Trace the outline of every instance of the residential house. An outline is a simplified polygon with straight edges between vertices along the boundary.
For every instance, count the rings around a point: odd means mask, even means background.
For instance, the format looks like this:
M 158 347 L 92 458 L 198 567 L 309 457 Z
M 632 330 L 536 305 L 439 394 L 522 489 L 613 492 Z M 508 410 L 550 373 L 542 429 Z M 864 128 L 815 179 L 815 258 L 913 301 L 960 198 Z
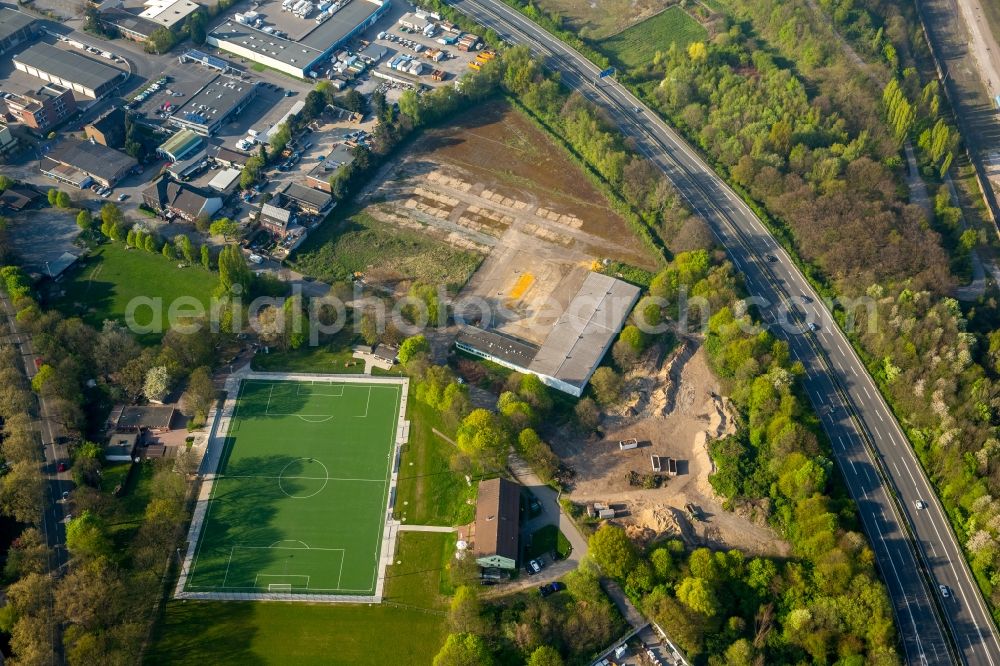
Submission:
M 516 569 L 519 552 L 519 531 L 520 485 L 499 477 L 479 482 L 475 526 L 474 553 L 477 564 L 485 568 Z

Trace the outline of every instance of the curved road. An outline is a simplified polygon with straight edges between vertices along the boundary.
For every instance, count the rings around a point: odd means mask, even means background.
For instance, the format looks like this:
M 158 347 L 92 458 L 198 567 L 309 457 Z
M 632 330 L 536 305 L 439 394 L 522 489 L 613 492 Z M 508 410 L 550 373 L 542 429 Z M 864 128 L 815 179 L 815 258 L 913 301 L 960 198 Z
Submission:
M 776 336 L 788 342 L 792 355 L 806 367 L 805 387 L 822 422 L 877 559 L 892 601 L 906 661 L 913 664 L 949 664 L 958 661 L 973 665 L 1000 666 L 1000 638 L 940 504 L 899 425 L 846 338 L 807 281 L 756 216 L 683 139 L 621 85 L 612 80 L 598 80 L 599 69 L 571 48 L 498 0 L 453 0 L 452 5 L 509 41 L 525 44 L 553 70 L 560 72 L 564 83 L 604 109 L 641 151 L 662 169 L 694 210 L 706 220 L 745 279 L 764 321 Z M 949 634 L 958 650 L 955 654 L 945 634 Z M 924 500 L 928 506 L 917 510 L 917 500 Z M 813 323 L 817 330 L 810 332 L 805 323 Z M 947 598 L 938 588 L 946 585 Z

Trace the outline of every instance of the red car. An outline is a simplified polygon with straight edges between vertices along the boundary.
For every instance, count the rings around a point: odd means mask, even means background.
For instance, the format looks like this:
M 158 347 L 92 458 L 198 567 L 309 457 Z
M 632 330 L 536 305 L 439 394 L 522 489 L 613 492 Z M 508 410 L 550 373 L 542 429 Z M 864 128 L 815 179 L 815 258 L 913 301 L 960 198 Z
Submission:
M 67 470 L 67 466 L 65 462 L 59 462 L 57 466 L 57 472 L 64 472 Z

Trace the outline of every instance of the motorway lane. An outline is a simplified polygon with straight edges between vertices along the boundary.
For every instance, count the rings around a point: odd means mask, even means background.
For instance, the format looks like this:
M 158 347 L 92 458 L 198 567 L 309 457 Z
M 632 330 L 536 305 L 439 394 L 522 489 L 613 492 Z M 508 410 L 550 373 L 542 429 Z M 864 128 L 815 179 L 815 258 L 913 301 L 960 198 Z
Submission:
M 638 148 L 660 166 L 696 212 L 705 218 L 747 280 L 750 292 L 768 302 L 760 308 L 765 321 L 777 322 L 793 297 L 818 328 L 815 334 L 771 326 L 774 333 L 785 340 L 809 371 L 804 385 L 819 413 L 878 559 L 879 565 L 891 595 L 906 656 L 911 663 L 950 663 L 943 634 L 945 630 L 934 608 L 938 592 L 920 577 L 916 557 L 928 567 L 935 586 L 942 583 L 950 589 L 950 598 L 940 599 L 945 619 L 965 663 L 1000 665 L 1000 639 L 943 512 L 911 448 L 864 367 L 816 293 L 752 212 L 671 129 L 618 83 L 606 80 L 595 86 L 597 67 L 510 8 L 492 0 L 456 0 L 453 5 L 511 41 L 526 44 L 553 69 L 561 72 L 564 82 L 607 110 Z M 914 505 L 918 498 L 928 502 L 929 508 L 918 512 Z M 771 253 L 779 260 L 772 263 L 762 257 Z

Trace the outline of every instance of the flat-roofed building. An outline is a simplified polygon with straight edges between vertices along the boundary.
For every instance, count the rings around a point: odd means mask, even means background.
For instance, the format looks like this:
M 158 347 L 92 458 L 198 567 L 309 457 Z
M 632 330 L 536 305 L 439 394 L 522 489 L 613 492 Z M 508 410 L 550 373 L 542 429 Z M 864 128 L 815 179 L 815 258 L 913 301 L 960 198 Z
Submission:
M 626 282 L 602 274 L 591 272 L 553 326 L 540 346 L 497 331 L 467 326 L 457 336 L 455 344 L 458 349 L 521 372 L 535 374 L 547 385 L 574 396 L 579 397 L 625 322 L 639 296 L 640 289 Z
M 505 479 L 495 478 L 480 481 L 477 495 L 474 546 L 474 554 L 478 565 L 485 568 L 516 569 L 519 552 L 519 529 L 520 485 Z
M 108 187 L 112 187 L 139 164 L 137 160 L 124 153 L 91 141 L 82 141 L 66 138 L 42 159 L 41 170 L 44 174 L 58 181 L 81 188 L 87 187 L 92 180 Z
M 210 157 L 216 162 L 222 166 L 241 169 L 246 165 L 249 155 L 221 147 L 216 150 L 209 152 Z
M 314 66 L 358 34 L 372 25 L 387 11 L 390 5 L 389 0 L 354 0 L 342 6 L 337 12 L 318 24 L 300 39 L 296 41 L 276 36 L 235 21 L 223 22 L 208 34 L 206 42 L 218 48 L 300 78 L 309 78 Z
M 7 8 L 0 8 L 0 54 L 34 37 L 35 32 L 38 22 L 34 17 L 22 12 Z
M 60 85 L 88 97 L 99 98 L 110 92 L 127 78 L 127 72 L 86 57 L 72 51 L 63 50 L 40 41 L 12 57 L 16 69 L 46 81 Z
M 331 177 L 355 160 L 353 150 L 345 144 L 336 144 L 324 159 L 315 165 L 306 175 L 306 184 L 310 187 L 322 190 L 326 192 L 333 192 L 329 181 Z
M 237 188 L 242 174 L 241 169 L 233 168 L 226 168 L 220 170 L 211 180 L 208 184 L 209 189 L 217 192 L 224 197 L 231 195 Z
M 139 14 L 140 17 L 170 30 L 177 30 L 186 19 L 199 9 L 200 5 L 190 0 L 148 0 L 144 3 L 147 8 Z
M 257 89 L 255 83 L 220 74 L 188 99 L 170 118 L 169 123 L 177 127 L 190 130 L 204 136 L 211 136 L 227 121 L 240 113 L 255 97 Z
M 115 29 L 120 34 L 128 40 L 145 43 L 149 38 L 162 25 L 121 8 L 111 8 L 100 12 L 100 21 L 106 27 Z
M 181 129 L 159 146 L 157 152 L 173 162 L 178 162 L 190 156 L 203 147 L 204 141 L 202 136 L 189 129 Z
M 39 132 L 43 133 L 65 121 L 76 113 L 77 107 L 72 93 L 69 89 L 59 85 L 50 83 L 35 91 L 19 95 L 12 93 L 5 94 L 4 98 L 9 113 L 14 116 L 25 125 Z

